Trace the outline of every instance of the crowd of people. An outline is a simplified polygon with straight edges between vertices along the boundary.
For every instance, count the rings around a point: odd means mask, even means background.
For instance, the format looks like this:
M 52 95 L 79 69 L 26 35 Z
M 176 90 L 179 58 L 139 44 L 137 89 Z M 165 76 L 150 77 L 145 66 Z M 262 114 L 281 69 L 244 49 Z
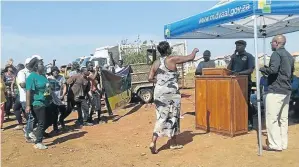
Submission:
M 86 68 L 80 68 L 79 64 L 75 62 L 67 66 L 63 66 L 59 69 L 56 65 L 46 69 L 42 56 L 36 55 L 26 59 L 24 64 L 19 64 L 15 67 L 11 58 L 5 68 L 1 72 L 1 124 L 1 130 L 4 130 L 3 123 L 5 118 L 10 120 L 11 110 L 12 108 L 18 124 L 14 129 L 24 131 L 25 140 L 30 143 L 35 143 L 34 147 L 38 149 L 47 149 L 47 146 L 43 144 L 43 138 L 47 137 L 51 134 L 45 132 L 51 125 L 55 134 L 61 130 L 66 129 L 65 120 L 73 110 L 77 110 L 78 116 L 76 123 L 79 127 L 86 126 L 92 126 L 97 123 L 103 123 L 101 105 L 101 99 L 104 98 L 109 115 L 113 115 L 106 95 L 102 85 L 101 74 L 101 68 L 98 66 L 94 67 L 94 63 L 90 61 L 86 62 Z M 95 112 L 97 113 L 97 119 L 92 119 Z
M 43 137 L 50 135 L 45 131 L 49 126 L 53 125 L 54 132 L 59 132 L 59 124 L 63 130 L 65 126 L 64 121 L 75 108 L 78 112 L 78 119 L 75 123 L 79 126 L 92 126 L 94 122 L 93 117 L 94 112 L 97 112 L 97 121 L 101 124 L 101 99 L 104 94 L 109 115 L 114 115 L 109 108 L 109 103 L 102 85 L 101 70 L 99 66 L 95 67 L 91 61 L 86 62 L 86 68 L 80 68 L 78 63 L 73 63 L 70 68 L 64 67 L 60 69 L 54 65 L 49 71 L 45 69 L 43 59 L 36 55 L 26 59 L 25 64 L 18 64 L 15 69 L 11 59 L 2 74 L 1 81 L 1 130 L 3 125 L 4 113 L 9 120 L 10 111 L 12 107 L 18 123 L 18 126 L 14 129 L 23 129 L 25 133 L 25 137 L 26 141 L 35 143 L 34 147 L 38 149 L 46 149 L 47 147 L 42 143 Z M 290 53 L 285 49 L 286 39 L 283 35 L 277 35 L 272 39 L 271 46 L 273 52 L 268 66 L 266 65 L 259 69 L 266 81 L 267 89 L 264 97 L 267 134 L 267 144 L 264 149 L 270 151 L 280 151 L 287 149 L 288 141 L 288 115 L 290 99 L 292 92 L 292 81 L 294 70 L 294 60 Z M 161 57 L 153 63 L 149 73 L 149 81 L 155 83 L 154 92 L 154 103 L 156 107 L 156 121 L 151 142 L 149 148 L 153 154 L 157 154 L 156 145 L 158 137 L 165 136 L 171 139 L 170 149 L 179 149 L 184 146 L 177 144 L 176 137 L 180 132 L 180 122 L 181 96 L 179 90 L 177 65 L 194 60 L 195 56 L 199 51 L 196 47 L 191 54 L 186 56 L 171 56 L 172 50 L 168 42 L 162 41 L 157 47 Z M 253 112 L 250 103 L 250 97 L 252 90 L 252 84 L 251 75 L 255 68 L 254 57 L 245 50 L 246 46 L 246 41 L 240 40 L 235 42 L 236 49 L 227 68 L 232 71 L 232 75 L 248 75 L 248 116 L 249 128 L 252 128 L 253 120 Z M 203 68 L 215 67 L 215 63 L 210 61 L 211 51 L 204 51 L 204 61 L 199 64 L 195 74 L 201 76 Z M 26 120 L 26 126 L 23 126 L 24 117 Z

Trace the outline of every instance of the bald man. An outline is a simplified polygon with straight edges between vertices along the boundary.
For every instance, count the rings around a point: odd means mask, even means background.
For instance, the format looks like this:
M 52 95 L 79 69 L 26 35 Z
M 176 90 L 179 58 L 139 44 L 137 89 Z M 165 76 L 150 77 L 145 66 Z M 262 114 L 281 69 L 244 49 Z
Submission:
M 263 146 L 264 150 L 271 151 L 281 151 L 287 149 L 288 143 L 288 114 L 290 97 L 292 88 L 291 83 L 292 75 L 294 71 L 294 60 L 291 54 L 285 49 L 286 39 L 283 35 L 276 35 L 272 40 L 271 45 L 273 53 L 272 53 L 269 64 L 269 67 L 266 66 L 261 68 L 260 71 L 264 74 L 268 76 L 268 93 L 266 96 L 266 122 L 267 134 L 268 140 L 266 140 L 267 146 Z

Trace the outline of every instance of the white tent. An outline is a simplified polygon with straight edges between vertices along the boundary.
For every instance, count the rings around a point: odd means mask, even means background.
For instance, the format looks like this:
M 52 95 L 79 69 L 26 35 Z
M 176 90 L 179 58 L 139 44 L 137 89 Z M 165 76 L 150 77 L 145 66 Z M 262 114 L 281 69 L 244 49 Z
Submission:
M 254 38 L 256 73 L 257 80 L 256 84 L 259 85 L 259 66 L 257 39 L 262 37 L 264 41 L 265 46 L 265 38 L 274 36 L 278 34 L 282 34 L 299 31 L 299 1 L 292 1 L 260 0 L 256 1 L 252 0 L 237 0 L 231 1 L 227 0 L 227 2 L 223 1 L 209 10 L 204 12 L 173 23 L 168 24 L 164 26 L 165 39 L 229 39 L 250 38 Z M 258 112 L 258 140 L 259 146 L 258 153 L 260 156 L 262 152 L 261 131 L 261 118 L 259 86 L 257 86 Z

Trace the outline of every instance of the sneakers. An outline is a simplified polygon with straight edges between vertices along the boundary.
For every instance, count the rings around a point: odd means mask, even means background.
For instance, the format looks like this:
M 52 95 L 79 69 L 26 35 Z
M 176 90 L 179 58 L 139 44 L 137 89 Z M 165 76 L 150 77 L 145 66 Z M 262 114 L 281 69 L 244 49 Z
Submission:
M 14 128 L 12 129 L 16 130 L 21 130 L 25 127 L 22 125 L 18 125 Z
M 34 140 L 36 140 L 36 137 L 33 132 L 30 132 L 29 135 L 30 138 Z
M 29 138 L 35 140 L 36 140 L 36 137 L 34 133 L 32 132 L 29 133 L 27 137 L 27 134 L 25 129 L 23 129 L 25 138 Z
M 49 148 L 42 143 L 38 143 L 34 145 L 34 148 L 42 150 L 47 149 Z
M 93 123 L 85 122 L 84 121 L 83 126 L 93 126 Z
M 26 132 L 25 135 L 25 139 L 27 143 L 35 143 L 36 139 L 36 137 L 33 132 L 29 133 L 27 137 Z

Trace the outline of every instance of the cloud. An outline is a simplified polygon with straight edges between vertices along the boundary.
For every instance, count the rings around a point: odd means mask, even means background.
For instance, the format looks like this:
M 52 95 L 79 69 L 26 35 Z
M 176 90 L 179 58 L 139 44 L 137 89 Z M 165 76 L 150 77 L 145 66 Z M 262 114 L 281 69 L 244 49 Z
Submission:
M 59 36 L 51 35 L 36 35 L 15 33 L 11 27 L 2 27 L 2 43 L 1 58 L 2 60 L 1 65 L 3 66 L 9 58 L 13 58 L 15 60 L 15 64 L 24 62 L 26 58 L 34 54 L 40 54 L 44 59 L 46 63 L 50 63 L 53 59 L 57 59 L 57 65 L 66 64 L 81 56 L 87 56 L 95 51 L 95 48 L 110 45 L 116 45 L 123 39 L 128 39 L 128 41 L 132 42 L 136 39 L 138 34 L 132 34 L 122 35 L 122 36 L 110 34 L 102 35 L 94 34 L 96 35 L 63 35 Z M 234 43 L 236 39 L 230 40 L 211 40 L 204 39 L 200 40 L 187 40 L 188 54 L 196 47 L 200 50 L 199 56 L 207 49 L 211 51 L 213 57 L 227 55 L 233 53 L 235 47 Z M 296 43 L 299 33 L 299 32 L 287 34 L 286 33 L 287 41 L 286 49 L 291 53 L 298 51 L 297 43 Z M 141 41 L 148 40 L 153 40 L 157 42 L 164 40 L 162 35 L 150 34 L 140 34 Z M 254 39 L 245 39 L 247 42 L 247 51 L 254 55 Z M 258 39 L 258 53 L 263 53 L 263 39 Z M 269 43 L 271 39 L 270 38 L 266 40 L 266 53 L 270 55 L 272 52 Z M 168 40 L 171 42 L 185 41 L 183 40 Z
M 20 34 L 13 32 L 6 32 L 2 34 L 2 65 L 10 58 L 14 59 L 16 63 L 24 62 L 24 60 L 34 54 L 41 55 L 44 59 L 46 63 L 56 59 L 58 64 L 65 64 L 70 62 L 77 58 L 82 56 L 86 56 L 95 51 L 95 48 L 110 45 L 117 45 L 122 39 L 126 39 L 133 42 L 137 38 L 137 34 L 135 35 L 130 34 L 122 36 L 110 35 L 64 35 L 60 36 L 40 35 L 26 35 Z M 140 34 L 141 40 L 151 40 L 158 41 L 163 39 L 156 35 L 146 34 Z

